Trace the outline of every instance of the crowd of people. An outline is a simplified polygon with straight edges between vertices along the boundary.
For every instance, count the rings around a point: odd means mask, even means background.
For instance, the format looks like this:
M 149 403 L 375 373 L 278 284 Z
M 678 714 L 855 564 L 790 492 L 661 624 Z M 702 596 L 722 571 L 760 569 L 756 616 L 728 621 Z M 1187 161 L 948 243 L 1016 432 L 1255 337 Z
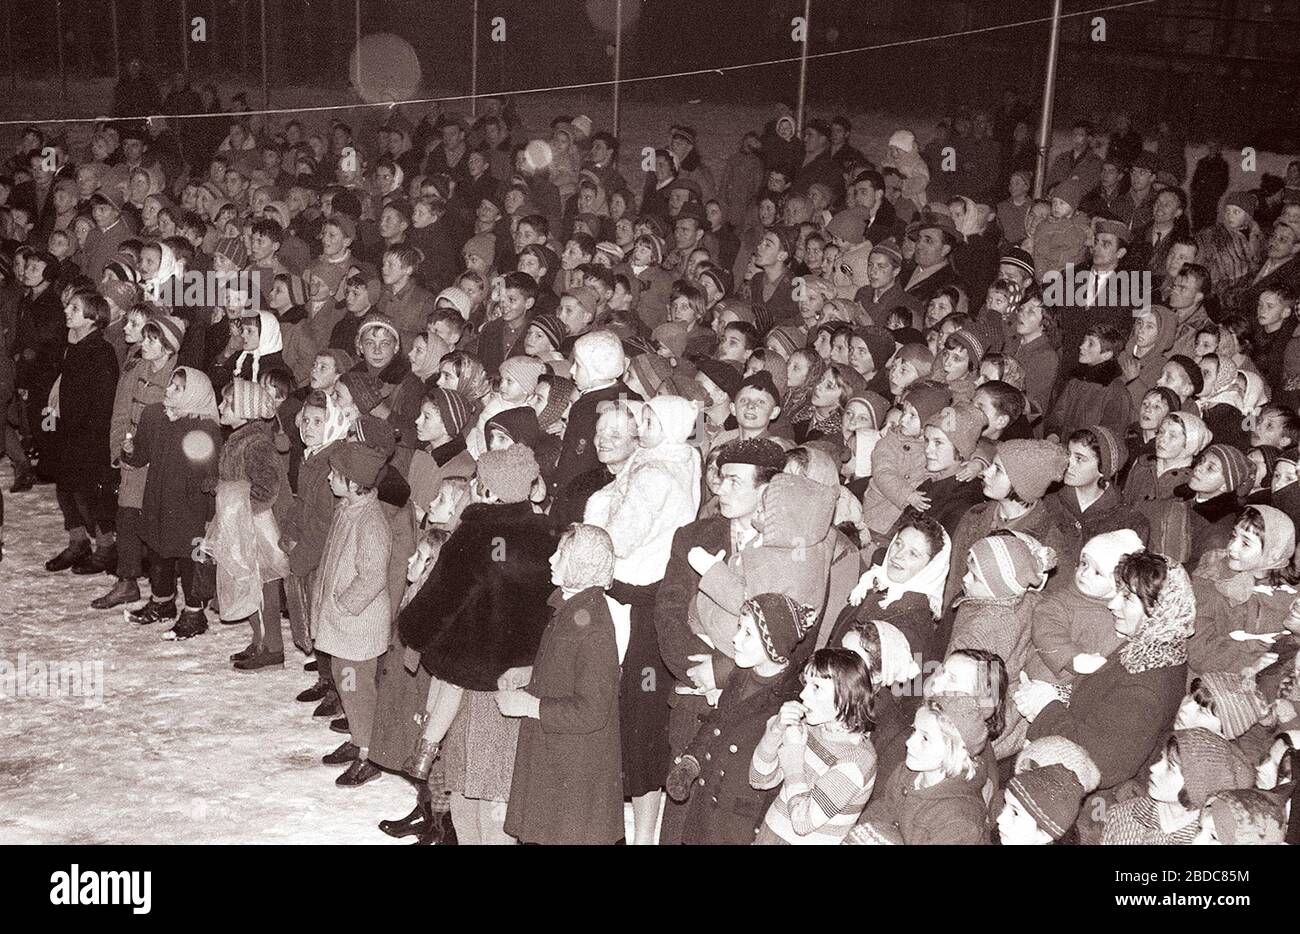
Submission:
M 1011 93 L 995 113 L 956 114 L 927 145 L 900 128 L 876 164 L 854 146 L 849 119 L 796 121 L 783 105 L 723 160 L 706 160 L 695 127 L 672 125 L 650 171 L 628 172 L 622 141 L 581 115 L 558 115 L 545 133 L 526 133 L 504 101 L 488 101 L 479 118 L 392 111 L 376 132 L 240 116 L 211 139 L 156 122 L 99 122 L 84 151 L 32 125 L 0 177 L 0 406 L 16 495 L 52 482 L 69 540 L 45 572 L 109 577 L 84 626 L 129 623 L 178 641 L 200 637 L 214 624 L 248 626 L 251 641 L 229 663 L 252 676 L 309 658 L 299 703 L 344 739 L 322 758 L 345 788 L 396 775 L 413 785 L 414 810 L 379 829 L 420 843 L 1041 844 L 1300 843 L 1297 523 L 1300 519 L 1300 162 L 1251 191 L 1227 191 L 1228 168 L 1214 143 L 1191 177 L 1166 125 L 1144 139 L 1121 117 L 1105 131 L 1080 123 L 1036 200 L 1027 117 Z M 1082 275 L 1082 301 L 1054 301 L 1054 287 Z

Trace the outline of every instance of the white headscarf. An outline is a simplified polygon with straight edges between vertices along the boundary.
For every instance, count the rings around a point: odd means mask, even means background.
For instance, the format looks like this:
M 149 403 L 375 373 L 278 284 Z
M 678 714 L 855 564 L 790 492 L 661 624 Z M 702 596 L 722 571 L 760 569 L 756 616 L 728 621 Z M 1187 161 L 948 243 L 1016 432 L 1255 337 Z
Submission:
M 256 381 L 259 375 L 260 357 L 278 352 L 283 349 L 280 323 L 273 313 L 259 310 L 260 331 L 259 342 L 255 350 L 242 352 L 235 362 L 235 374 L 241 373 L 245 358 L 252 358 L 251 380 Z
M 932 614 L 937 618 L 943 615 L 943 596 L 948 575 L 951 555 L 951 542 L 946 530 L 943 530 L 943 547 L 922 569 L 905 582 L 895 583 L 888 578 L 885 563 L 890 552 L 887 548 L 882 563 L 874 566 L 865 573 L 859 582 L 859 587 L 865 581 L 872 589 L 885 592 L 880 602 L 881 608 L 889 606 L 907 593 L 917 593 L 926 597 Z M 891 549 L 897 535 L 890 542 Z

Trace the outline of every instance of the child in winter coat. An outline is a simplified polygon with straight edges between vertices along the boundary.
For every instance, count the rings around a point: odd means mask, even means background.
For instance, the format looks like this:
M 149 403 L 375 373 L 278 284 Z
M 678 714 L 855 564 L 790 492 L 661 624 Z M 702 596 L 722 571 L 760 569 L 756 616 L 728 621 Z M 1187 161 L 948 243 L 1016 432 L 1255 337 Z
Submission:
M 1115 568 L 1122 557 L 1142 550 L 1144 546 L 1140 537 L 1129 528 L 1096 535 L 1084 545 L 1071 580 L 1049 588 L 1037 605 L 1032 619 L 1030 647 L 1024 669 L 1029 678 L 1062 685 L 1072 684 L 1076 674 L 1086 674 L 1099 668 L 1119 644 L 1108 603 L 1115 597 Z
M 145 625 L 176 618 L 175 594 L 178 572 L 184 589 L 185 610 L 165 638 L 188 639 L 208 630 L 204 607 L 213 594 L 208 569 L 197 558 L 208 521 L 212 518 L 221 439 L 217 403 L 208 377 L 201 371 L 181 366 L 173 372 L 161 405 L 149 405 L 143 410 L 137 435 L 123 440 L 123 463 L 136 468 L 151 466 L 143 496 L 141 535 L 150 565 L 151 600 L 126 615 L 129 621 Z
M 318 570 L 312 602 L 312 622 L 317 646 L 330 654 L 330 665 L 351 733 L 350 738 L 322 761 L 330 765 L 350 761 L 349 768 L 335 780 L 339 786 L 354 787 L 377 778 L 381 772 L 367 757 L 375 714 L 377 661 L 388 645 L 391 607 L 387 582 L 391 534 L 375 488 L 386 459 L 383 452 L 367 444 L 348 441 L 332 449 L 329 455 L 329 484 L 338 502 Z
M 271 396 L 262 385 L 238 378 L 224 389 L 219 413 L 222 424 L 234 429 L 224 444 L 218 466 L 215 514 L 205 539 L 217 567 L 217 595 L 221 620 L 229 622 L 247 619 L 253 632 L 249 647 L 230 656 L 236 670 L 255 670 L 284 664 L 280 606 L 280 581 L 289 573 L 288 558 L 280 546 L 280 518 L 292 507 L 286 472 L 274 444 L 275 409 Z
M 1119 365 L 1114 357 L 1123 349 L 1125 336 L 1113 325 L 1101 323 L 1088 328 L 1079 349 L 1078 360 L 1043 419 L 1043 436 L 1066 440 L 1076 429 L 1099 424 L 1121 434 L 1127 427 L 1131 417 L 1131 400 Z
M 851 650 L 836 647 L 818 650 L 802 668 L 800 700 L 783 703 L 779 713 L 771 717 L 750 761 L 749 780 L 754 788 L 781 787 L 778 795 L 768 809 L 755 844 L 839 844 L 855 824 L 874 787 L 877 760 L 868 734 L 874 727 L 874 688 L 865 659 Z
M 1045 845 L 1059 841 L 1072 827 L 1078 816 L 1084 798 L 1084 790 L 1077 777 L 1065 765 L 1054 764 L 1031 769 L 1013 776 L 1006 785 L 1003 808 L 996 819 L 1001 845 Z
M 951 392 L 936 384 L 923 382 L 913 384 L 901 398 L 902 415 L 897 426 L 884 433 L 873 451 L 871 480 L 863 497 L 863 511 L 868 529 L 876 540 L 883 538 L 908 505 L 918 506 L 917 487 L 927 478 L 922 427 L 929 418 L 951 403 Z
M 984 341 L 971 329 L 963 327 L 949 334 L 944 341 L 942 352 L 936 361 L 935 376 L 948 388 L 954 402 L 972 402 L 981 361 L 985 352 Z
M 1025 394 L 1031 411 L 1040 415 L 1046 411 L 1057 379 L 1060 364 L 1058 312 L 1054 307 L 1045 306 L 1040 287 L 1031 283 L 1024 291 L 1014 317 L 1013 332 L 1004 348 L 1004 354 L 1013 357 L 1025 372 Z
M 897 766 L 880 794 L 866 807 L 861 820 L 844 841 L 853 844 L 895 845 L 984 844 L 989 840 L 988 809 L 981 790 L 987 777 L 982 762 L 973 759 L 956 723 L 944 712 L 942 702 L 932 701 L 918 709 L 913 719 L 913 730 L 906 744 L 906 760 Z
M 1091 235 L 1091 225 L 1085 216 L 1076 211 L 1083 194 L 1082 185 L 1077 179 L 1066 179 L 1051 189 L 1051 215 L 1033 231 L 1031 251 L 1035 269 L 1035 279 L 1041 281 L 1048 272 L 1063 270 L 1070 264 L 1078 265 L 1084 262 Z
M 555 590 L 549 601 L 554 613 L 541 639 L 527 687 L 499 690 L 495 698 L 502 715 L 522 718 L 504 830 L 524 843 L 555 844 L 612 844 L 624 838 L 622 759 L 620 744 L 619 699 L 620 672 L 613 628 L 604 593 L 614 579 L 614 549 L 607 532 L 594 526 L 578 524 L 568 528 L 550 561 Z
M 1211 443 L 1212 434 L 1201 418 L 1186 412 L 1172 412 L 1161 421 L 1155 440 L 1154 454 L 1140 455 L 1134 463 L 1124 484 L 1123 497 L 1126 503 L 1144 514 L 1150 520 L 1152 537 L 1148 540 L 1154 550 L 1161 551 L 1164 517 L 1175 490 L 1189 479 L 1193 459 Z
M 230 358 L 227 362 L 213 366 L 214 386 L 220 388 L 236 378 L 256 381 L 262 370 L 274 366 L 286 367 L 281 351 L 282 347 L 279 321 L 272 312 L 260 311 L 241 316 L 238 321 L 243 350 Z

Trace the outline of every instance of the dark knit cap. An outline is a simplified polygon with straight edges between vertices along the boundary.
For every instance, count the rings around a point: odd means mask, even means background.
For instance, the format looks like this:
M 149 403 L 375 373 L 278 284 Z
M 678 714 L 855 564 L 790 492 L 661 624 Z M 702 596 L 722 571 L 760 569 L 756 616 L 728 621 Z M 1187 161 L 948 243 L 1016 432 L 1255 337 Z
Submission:
M 768 393 L 779 406 L 781 400 L 781 396 L 771 373 L 765 370 L 758 370 L 743 380 L 736 393 L 737 397 L 740 391 L 747 387 L 753 387 Z
M 1095 425 L 1088 428 L 1097 440 L 1100 454 L 1099 459 L 1099 469 L 1102 476 L 1108 478 L 1114 477 L 1127 461 L 1128 452 L 1125 442 L 1111 429 L 1105 426 Z
M 854 328 L 853 336 L 864 341 L 872 358 L 874 369 L 879 370 L 883 369 L 892 356 L 895 350 L 895 344 L 894 335 L 885 328 L 874 325 L 870 325 Z
M 767 655 L 774 662 L 787 664 L 793 651 L 811 628 L 817 614 L 811 607 L 797 603 L 786 595 L 777 593 L 764 593 L 747 600 L 741 613 L 748 613 L 753 620 Z
M 1204 387 L 1204 378 L 1199 366 L 1192 358 L 1182 354 L 1175 354 L 1168 357 L 1166 362 L 1175 364 L 1184 370 L 1193 388 L 1193 396 L 1200 396 Z
M 542 314 L 534 316 L 528 323 L 530 327 L 537 327 L 555 349 L 559 349 L 566 335 L 566 329 L 558 316 L 550 314 Z
M 507 435 L 517 444 L 523 444 L 535 449 L 537 440 L 541 432 L 538 416 L 530 406 L 519 406 L 498 412 L 489 419 L 485 426 L 485 433 L 495 427 Z
M 557 375 L 550 375 L 549 380 L 550 386 L 547 403 L 538 417 L 539 426 L 543 430 L 555 423 L 564 415 L 570 404 L 576 385 L 571 379 Z
M 696 369 L 721 389 L 730 397 L 734 398 L 742 383 L 743 378 L 740 372 L 729 363 L 711 358 L 702 358 L 694 361 Z
M 1042 829 L 1054 840 L 1061 839 L 1077 819 L 1085 792 L 1077 777 L 1063 765 L 1054 764 L 1034 769 L 1014 776 L 1008 782 L 1007 791 L 1015 796 Z
M 396 450 L 398 435 L 397 428 L 384 419 L 368 414 L 363 414 L 358 418 L 355 428 L 356 433 L 359 440 L 382 451 L 386 457 L 391 457 Z
M 426 394 L 437 407 L 447 433 L 453 438 L 459 436 L 471 419 L 471 409 L 464 397 L 458 391 L 436 386 Z
M 329 466 L 342 476 L 363 487 L 373 488 L 386 461 L 386 455 L 376 447 L 357 441 L 347 441 L 332 446 L 328 458 Z
M 779 470 L 784 467 L 786 458 L 785 450 L 775 441 L 763 438 L 741 439 L 727 443 L 722 447 L 717 463 L 719 469 L 727 464 L 747 464 L 762 468 L 771 468 Z
M 910 404 L 915 408 L 923 425 L 933 416 L 952 403 L 952 394 L 946 387 L 930 381 L 922 381 L 913 384 L 907 389 L 902 398 L 903 403 Z
M 1011 247 L 999 260 L 999 265 L 1006 264 L 1015 266 L 1032 276 L 1035 272 L 1032 254 L 1020 247 Z

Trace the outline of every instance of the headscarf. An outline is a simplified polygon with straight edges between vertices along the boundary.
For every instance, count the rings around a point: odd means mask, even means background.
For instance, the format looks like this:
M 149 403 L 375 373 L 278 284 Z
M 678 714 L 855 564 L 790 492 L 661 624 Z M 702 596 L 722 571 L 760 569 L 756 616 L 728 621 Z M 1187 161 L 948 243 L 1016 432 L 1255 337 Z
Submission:
M 1244 378 L 1246 385 L 1245 390 L 1241 397 L 1241 409 L 1247 420 L 1256 419 L 1262 409 L 1271 399 L 1271 392 L 1267 384 L 1259 373 L 1249 370 L 1241 369 L 1236 373 Z M 1243 429 L 1248 430 L 1243 422 Z
M 889 580 L 885 565 L 888 559 L 889 548 L 881 562 L 865 572 L 859 583 L 866 582 L 872 589 L 884 592 L 879 604 L 882 609 L 895 602 L 907 593 L 917 593 L 925 597 L 935 618 L 942 616 L 944 605 L 943 595 L 948 575 L 951 556 L 951 543 L 948 533 L 944 529 L 942 547 L 919 572 L 905 582 L 896 583 Z M 890 549 L 898 535 L 890 543 Z
M 1190 413 L 1180 411 L 1171 413 L 1166 417 L 1176 419 L 1184 429 L 1185 443 L 1179 459 L 1192 460 L 1207 447 L 1213 439 L 1213 433 L 1206 423 L 1199 417 Z
M 181 417 L 190 416 L 209 419 L 216 423 L 219 419 L 218 409 L 214 391 L 208 376 L 200 370 L 194 368 L 181 366 L 173 370 L 173 377 L 177 373 L 183 374 L 186 386 L 177 399 L 171 400 L 164 398 L 164 409 L 168 418 L 173 421 Z
M 242 352 L 236 361 L 235 370 L 237 374 L 241 372 L 246 359 L 252 359 L 251 379 L 257 381 L 259 373 L 260 358 L 265 355 L 280 352 L 283 346 L 279 321 L 274 314 L 264 311 L 257 312 L 260 323 L 260 333 L 258 346 L 255 350 Z
M 1134 674 L 1162 667 L 1170 667 L 1185 663 L 1187 659 L 1187 641 L 1195 628 L 1196 602 L 1189 578 L 1182 565 L 1163 555 L 1167 565 L 1166 578 L 1153 611 L 1145 617 L 1133 637 L 1119 648 L 1119 660 L 1127 672 Z
M 304 459 L 309 458 L 337 441 L 346 438 L 350 426 L 345 411 L 335 403 L 332 394 L 325 393 L 325 407 L 326 417 L 323 425 L 322 440 L 320 444 L 305 448 Z
M 1215 589 L 1226 597 L 1231 604 L 1238 605 L 1244 603 L 1256 592 L 1258 571 L 1272 571 L 1288 566 L 1292 561 L 1296 547 L 1296 532 L 1293 520 L 1280 509 L 1265 505 L 1252 505 L 1245 508 L 1255 510 L 1260 516 L 1264 526 L 1262 541 L 1262 566 L 1256 569 L 1236 572 L 1227 568 L 1223 549 L 1208 553 L 1197 571 L 1198 575 L 1214 582 Z
M 1171 309 L 1158 305 L 1154 305 L 1134 313 L 1134 318 L 1150 315 L 1156 319 L 1157 332 L 1154 344 L 1146 352 L 1143 357 L 1137 358 L 1135 353 L 1137 345 L 1136 336 L 1131 336 L 1126 345 L 1126 351 L 1129 356 L 1142 360 L 1159 360 L 1162 367 L 1166 354 L 1172 345 L 1177 333 L 1177 314 Z
M 788 390 L 786 398 L 782 405 L 783 416 L 793 422 L 808 404 L 814 389 L 825 375 L 828 365 L 816 351 L 809 349 L 808 355 L 811 359 L 807 376 L 800 386 Z
M 142 283 L 142 289 L 146 298 L 157 303 L 162 297 L 163 285 L 176 275 L 178 266 L 175 254 L 171 247 L 159 241 L 158 246 L 161 255 L 159 267 L 157 273 Z
M 880 685 L 887 686 L 895 684 L 904 684 L 913 680 L 921 672 L 907 637 L 897 627 L 885 621 L 873 620 L 872 624 L 876 629 L 881 649 L 879 662 L 880 672 Z
M 962 222 L 958 227 L 959 232 L 967 239 L 974 235 L 983 233 L 987 226 L 990 212 L 989 206 L 984 204 L 978 204 L 968 197 L 960 194 L 954 199 L 962 202 L 965 208 Z
M 657 395 L 645 403 L 654 413 L 660 424 L 664 437 L 664 443 L 683 444 L 689 439 L 694 430 L 698 412 L 695 406 L 684 397 L 673 395 Z

